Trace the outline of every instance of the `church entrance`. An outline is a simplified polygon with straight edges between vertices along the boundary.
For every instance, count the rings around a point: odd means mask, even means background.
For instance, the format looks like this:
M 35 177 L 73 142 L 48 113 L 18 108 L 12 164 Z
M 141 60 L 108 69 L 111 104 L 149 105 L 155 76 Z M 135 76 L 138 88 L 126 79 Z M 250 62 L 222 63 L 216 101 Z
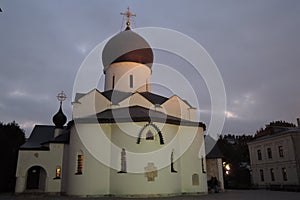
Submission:
M 45 190 L 46 176 L 46 172 L 42 167 L 38 166 L 34 166 L 30 168 L 27 173 L 27 182 L 26 189 L 29 190 L 39 190 L 43 191 Z

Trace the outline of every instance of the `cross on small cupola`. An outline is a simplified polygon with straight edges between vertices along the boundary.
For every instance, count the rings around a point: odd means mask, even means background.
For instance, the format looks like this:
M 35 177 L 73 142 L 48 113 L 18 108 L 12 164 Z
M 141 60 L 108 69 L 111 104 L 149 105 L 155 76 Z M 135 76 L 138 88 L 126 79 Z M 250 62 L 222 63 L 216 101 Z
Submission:
M 125 30 L 130 30 L 130 24 L 131 24 L 130 20 L 132 17 L 136 17 L 136 14 L 130 12 L 130 8 L 128 7 L 126 12 L 123 13 L 122 11 L 120 14 L 126 17 L 126 26 L 127 26 Z
M 65 93 L 63 91 L 57 94 L 59 95 L 56 96 L 58 100 L 60 103 L 61 105 L 62 103 L 62 102 L 66 100 L 67 97 Z

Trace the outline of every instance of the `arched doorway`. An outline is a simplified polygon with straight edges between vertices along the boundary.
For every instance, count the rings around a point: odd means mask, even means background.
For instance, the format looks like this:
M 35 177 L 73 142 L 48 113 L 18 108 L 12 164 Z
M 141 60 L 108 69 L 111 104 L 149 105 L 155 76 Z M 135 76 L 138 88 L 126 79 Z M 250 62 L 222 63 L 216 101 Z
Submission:
M 46 177 L 46 172 L 43 167 L 37 166 L 32 166 L 27 172 L 27 180 L 26 189 L 29 190 L 38 190 L 45 191 Z

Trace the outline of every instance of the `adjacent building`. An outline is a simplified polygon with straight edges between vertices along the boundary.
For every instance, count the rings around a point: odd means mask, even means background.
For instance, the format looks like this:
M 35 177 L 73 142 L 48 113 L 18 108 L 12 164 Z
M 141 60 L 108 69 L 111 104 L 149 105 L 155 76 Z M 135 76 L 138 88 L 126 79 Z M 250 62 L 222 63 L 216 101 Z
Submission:
M 223 155 L 217 143 L 215 145 L 211 150 L 206 156 L 206 166 L 207 176 L 208 182 L 212 180 L 215 177 L 218 182 L 218 186 L 219 186 L 221 191 L 225 191 L 224 184 L 223 168 L 223 164 L 222 160 L 224 156 Z
M 252 178 L 253 184 L 261 188 L 288 189 L 300 189 L 300 135 L 299 118 L 298 121 L 298 126 L 289 126 L 289 127 L 277 125 L 275 123 L 268 125 L 265 131 L 263 131 L 254 138 L 255 139 L 248 144 L 250 156 L 252 174 Z

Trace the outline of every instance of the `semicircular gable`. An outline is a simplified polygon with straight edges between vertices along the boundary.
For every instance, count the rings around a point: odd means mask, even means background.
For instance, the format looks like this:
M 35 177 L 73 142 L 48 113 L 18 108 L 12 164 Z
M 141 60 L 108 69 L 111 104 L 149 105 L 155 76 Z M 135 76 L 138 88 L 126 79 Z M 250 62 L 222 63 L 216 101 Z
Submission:
M 95 89 L 92 90 L 78 99 L 76 103 L 73 104 L 73 117 L 76 118 L 92 115 L 96 113 L 98 113 L 105 110 L 109 107 L 111 103 L 99 90 Z
M 167 114 L 173 116 L 183 119 L 185 119 L 189 120 L 194 118 L 194 116 L 191 116 L 190 109 L 193 108 L 187 101 L 183 100 L 179 97 L 175 95 L 174 95 L 162 104 L 162 106 L 166 111 Z

